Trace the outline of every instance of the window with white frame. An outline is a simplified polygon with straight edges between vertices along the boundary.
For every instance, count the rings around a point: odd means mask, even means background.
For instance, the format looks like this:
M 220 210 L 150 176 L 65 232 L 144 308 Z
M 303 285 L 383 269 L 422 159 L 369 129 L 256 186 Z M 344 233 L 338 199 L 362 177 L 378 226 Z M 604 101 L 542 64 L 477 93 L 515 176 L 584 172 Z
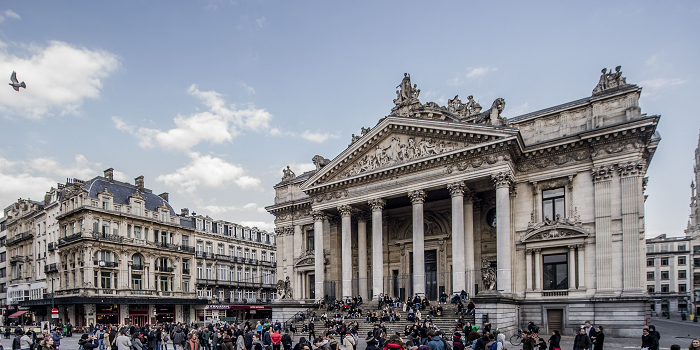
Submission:
M 543 219 L 547 218 L 551 220 L 555 220 L 558 214 L 562 218 L 566 218 L 565 211 L 565 189 L 562 187 L 542 191 L 542 201 Z

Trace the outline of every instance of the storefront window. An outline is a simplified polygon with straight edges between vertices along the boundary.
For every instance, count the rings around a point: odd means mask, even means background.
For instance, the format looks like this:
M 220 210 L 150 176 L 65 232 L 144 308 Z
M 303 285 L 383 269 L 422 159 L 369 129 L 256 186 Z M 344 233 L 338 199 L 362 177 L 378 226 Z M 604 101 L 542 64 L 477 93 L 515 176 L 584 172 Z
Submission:
M 96 309 L 97 323 L 102 324 L 118 324 L 119 310 L 118 305 L 102 304 L 97 304 Z

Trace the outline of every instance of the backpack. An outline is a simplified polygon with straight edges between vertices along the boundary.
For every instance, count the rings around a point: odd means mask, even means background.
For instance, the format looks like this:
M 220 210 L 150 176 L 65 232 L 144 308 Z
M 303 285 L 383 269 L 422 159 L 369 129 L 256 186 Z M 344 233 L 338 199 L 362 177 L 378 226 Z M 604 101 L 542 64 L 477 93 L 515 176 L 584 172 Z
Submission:
M 490 345 L 489 350 L 497 350 L 498 346 L 498 341 L 494 341 L 494 343 Z

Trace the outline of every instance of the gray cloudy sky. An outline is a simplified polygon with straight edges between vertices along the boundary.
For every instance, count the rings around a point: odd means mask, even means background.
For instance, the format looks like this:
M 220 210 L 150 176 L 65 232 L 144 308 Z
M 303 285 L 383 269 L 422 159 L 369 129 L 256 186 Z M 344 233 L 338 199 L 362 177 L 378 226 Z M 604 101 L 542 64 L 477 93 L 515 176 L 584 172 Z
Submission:
M 643 86 L 642 113 L 662 115 L 659 130 L 663 139 L 648 172 L 647 233 L 680 235 L 687 224 L 693 152 L 698 143 L 700 124 L 695 105 L 698 96 L 700 3 L 693 1 L 663 2 L 644 1 L 616 2 L 494 2 L 326 1 L 164 1 L 144 0 L 112 2 L 3 2 L 0 6 L 0 75 L 16 71 L 28 88 L 17 93 L 9 87 L 0 89 L 0 206 L 4 207 L 21 196 L 39 199 L 50 186 L 69 177 L 87 179 L 113 166 L 119 179 L 130 180 L 144 174 L 146 185 L 158 193 L 168 190 L 172 204 L 216 217 L 271 230 L 273 218 L 261 208 L 273 202 L 272 186 L 281 178 L 281 169 L 289 163 L 297 173 L 310 169 L 314 154 L 332 158 L 344 149 L 361 126 L 372 126 L 391 110 L 395 87 L 407 71 L 421 90 L 421 100 L 442 103 L 455 95 L 473 95 L 484 106 L 501 96 L 508 102 L 504 114 L 509 117 L 588 96 L 597 82 L 601 68 L 621 65 L 628 82 Z

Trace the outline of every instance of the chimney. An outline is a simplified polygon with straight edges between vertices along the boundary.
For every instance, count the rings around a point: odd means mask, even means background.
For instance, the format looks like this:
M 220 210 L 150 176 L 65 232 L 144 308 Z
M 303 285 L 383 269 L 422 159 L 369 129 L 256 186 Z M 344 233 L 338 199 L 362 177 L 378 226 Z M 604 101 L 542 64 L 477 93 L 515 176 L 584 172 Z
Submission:
M 47 192 L 46 193 L 44 197 L 44 205 L 47 206 L 50 204 L 51 197 L 51 193 Z
M 144 176 L 142 175 L 136 178 L 135 179 L 135 183 L 136 187 L 140 190 L 143 190 L 144 188 Z
M 113 174 L 114 170 L 113 168 L 109 168 L 109 169 L 104 170 L 104 176 L 108 181 L 113 182 Z
M 182 208 L 181 211 L 181 216 L 183 216 L 184 217 L 189 216 L 189 209 L 187 208 Z
M 168 197 L 169 199 L 169 194 L 166 192 L 159 194 L 158 196 L 162 198 L 165 202 L 169 202 Z

